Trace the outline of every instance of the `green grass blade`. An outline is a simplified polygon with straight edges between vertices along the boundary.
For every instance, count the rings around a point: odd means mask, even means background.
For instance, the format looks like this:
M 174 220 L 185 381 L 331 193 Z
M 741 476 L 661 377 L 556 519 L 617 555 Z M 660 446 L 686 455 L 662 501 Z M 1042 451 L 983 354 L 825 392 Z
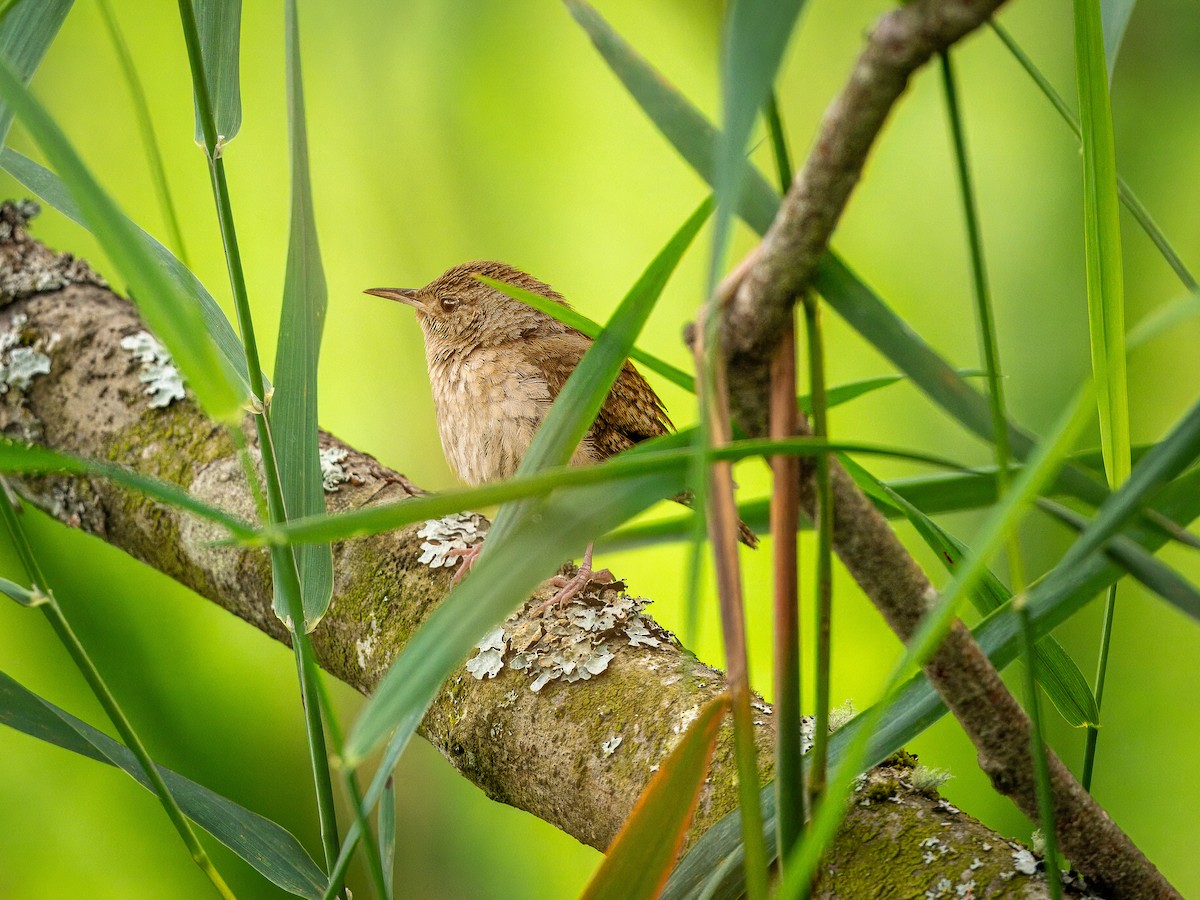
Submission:
M 6 9 L 0 22 L 0 57 L 9 60 L 24 84 L 28 84 L 73 4 L 73 0 L 43 0 L 43 2 L 20 2 L 10 9 Z M 0 101 L 0 148 L 4 145 L 14 117 L 14 112 L 7 103 Z
M 986 269 L 981 226 L 967 151 L 965 125 L 961 114 L 956 78 L 950 50 L 939 53 L 945 100 L 952 137 L 970 255 L 978 334 L 988 381 L 988 395 L 992 416 L 994 454 L 1000 479 L 1000 494 L 1007 490 L 1011 451 L 1009 444 L 1004 386 L 991 291 Z M 1008 545 L 1008 563 L 1014 588 L 1019 591 L 1025 583 L 1024 570 L 1018 534 L 1014 533 Z
M 909 376 L 932 400 L 973 433 L 989 443 L 994 439 L 988 401 L 971 387 L 833 253 L 827 253 L 815 272 L 813 286 L 844 319 Z M 710 185 L 714 180 L 714 147 L 719 139 L 717 129 L 637 53 L 583 0 L 565 0 L 568 8 L 622 83 L 676 150 Z M 746 163 L 739 201 L 739 216 L 760 235 L 770 226 L 779 205 L 779 197 L 762 175 Z M 1094 505 L 1102 502 L 1107 493 L 1100 482 L 1071 468 L 1061 474 L 1080 498 Z M 1016 457 L 1025 458 L 1033 451 L 1034 441 L 1028 433 L 1009 422 L 1009 440 Z
M 1118 53 L 1130 18 L 1137 0 L 1100 0 L 1100 11 L 1103 27 L 1103 36 L 1104 54 L 1109 83 L 1111 83 Z
M 235 516 L 194 498 L 185 490 L 177 485 L 161 481 L 114 464 L 84 459 L 61 453 L 36 445 L 26 445 L 0 439 L 0 472 L 25 473 L 65 473 L 83 475 L 102 476 L 139 492 L 155 500 L 187 511 L 224 527 L 234 536 L 249 539 L 255 534 L 253 527 Z
M 480 487 L 415 498 L 329 515 L 319 515 L 283 524 L 268 526 L 241 542 L 252 545 L 283 544 L 339 540 L 367 536 L 464 509 L 545 496 L 559 488 L 611 484 L 652 475 L 680 476 L 693 451 L 683 448 L 691 434 L 690 430 L 648 441 L 606 462 L 590 466 L 554 468 Z M 734 461 L 750 457 L 783 454 L 809 456 L 827 452 L 855 452 L 923 463 L 941 468 L 964 469 L 958 463 L 936 456 L 880 445 L 851 441 L 826 441 L 806 436 L 783 440 L 756 439 L 737 441 L 711 451 L 713 459 Z
M 427 620 L 403 649 L 358 718 L 345 749 L 347 765 L 357 765 L 407 715 L 413 728 L 447 676 L 466 659 L 479 637 L 507 615 L 566 559 L 593 538 L 657 501 L 677 494 L 684 488 L 683 465 L 678 465 L 676 474 L 647 474 L 618 483 L 563 490 L 550 501 L 537 508 L 536 522 L 526 517 L 512 525 L 504 542 L 487 546 L 467 577 Z
M 1056 569 L 1028 590 L 1035 636 L 1044 639 L 1056 626 L 1082 608 L 1124 572 L 1101 554 L 1093 554 L 1080 564 L 1067 569 Z M 725 873 L 713 897 L 731 899 L 740 896 L 740 828 L 736 810 L 715 824 L 686 855 L 669 880 L 663 895 L 666 900 L 694 896 L 694 891 L 707 880 L 711 872 L 720 869 Z M 906 684 L 872 736 L 868 746 L 867 761 L 876 765 L 944 716 L 946 708 L 923 674 L 918 673 Z M 1007 665 L 1017 657 L 1018 639 L 1015 617 L 1008 608 L 989 616 L 973 630 L 976 639 L 998 669 Z M 1200 515 L 1200 471 L 1192 471 L 1161 493 L 1155 504 L 1157 512 L 1184 526 Z M 840 765 L 850 741 L 864 724 L 865 716 L 861 714 L 831 737 L 831 762 Z M 1166 541 L 1163 532 L 1137 523 L 1129 531 L 1130 538 L 1149 551 L 1158 548 Z M 762 792 L 768 840 L 773 840 L 774 814 L 772 785 Z
M 381 900 L 394 900 L 394 879 L 396 840 L 396 797 L 393 777 L 389 777 L 382 792 L 378 814 L 378 833 L 379 853 L 384 874 L 384 896 Z
M 1116 535 L 1107 541 L 1103 549 L 1109 557 L 1145 586 L 1187 615 L 1200 621 L 1200 590 L 1177 571 L 1158 559 L 1144 547 L 1124 535 Z M 1042 499 L 1038 505 L 1055 518 L 1081 533 L 1088 527 L 1088 520 L 1074 511 L 1053 502 Z
M 1122 529 L 1148 505 L 1157 492 L 1200 459 L 1200 402 L 1197 402 L 1181 419 L 1168 435 L 1146 453 L 1126 483 L 1101 506 L 1088 528 L 1068 550 L 1056 567 L 1060 569 L 1077 563 Z
M 99 0 L 98 6 L 130 93 L 149 169 L 164 220 L 171 234 L 171 239 L 180 258 L 186 267 L 187 257 L 183 235 L 167 177 L 154 126 L 153 119 L 143 85 L 114 12 L 108 0 Z
M 503 292 L 513 299 L 526 304 L 579 331 L 592 339 L 597 339 L 603 330 L 603 326 L 573 309 L 558 302 L 516 286 L 500 282 L 481 276 L 480 280 Z M 629 358 L 644 365 L 647 369 L 658 374 L 687 391 L 694 393 L 695 389 L 694 379 L 691 375 L 649 352 L 635 346 L 630 351 Z M 707 203 L 712 204 L 711 198 Z
M 1051 636 L 1038 643 L 1036 650 L 1041 684 L 1065 720 L 1075 728 L 1099 723 L 1099 714 L 1093 694 L 1085 678 L 1062 646 Z M 900 510 L 949 572 L 953 573 L 970 554 L 969 549 L 896 491 L 876 479 L 862 467 L 843 456 L 843 464 L 868 496 L 892 505 Z M 968 595 L 976 608 L 984 617 L 1004 605 L 1012 598 L 1012 594 L 996 576 L 985 570 L 978 587 Z
M 240 34 L 241 0 L 190 0 L 194 6 L 200 43 L 202 62 L 218 138 L 217 153 L 237 135 L 241 125 L 240 72 Z M 195 142 L 201 146 L 206 146 L 200 108 L 195 109 Z
M 23 84 L 8 62 L 0 60 L 0 95 L 6 99 L 68 186 L 80 211 L 122 277 L 128 281 L 140 312 L 155 335 L 165 344 L 205 412 L 217 420 L 233 423 L 240 420 L 245 397 L 230 366 L 207 331 L 201 313 L 155 255 L 140 238 L 138 231 L 96 182 L 60 129 Z
M 424 710 L 417 710 L 398 723 L 374 777 L 365 794 L 360 808 L 364 817 L 385 797 L 392 782 L 392 772 L 415 732 L 423 715 Z M 321 900 L 332 900 L 342 883 L 357 843 L 363 836 L 356 816 L 347 832 L 339 855 L 330 873 L 328 884 Z
M 718 205 L 714 228 L 709 285 L 710 293 L 720 277 L 742 182 L 746 172 L 745 149 L 753 125 L 769 97 L 790 36 L 806 0 L 734 0 L 727 12 L 721 58 L 723 126 L 718 138 L 713 183 Z
M 484 632 L 516 607 L 561 561 L 648 504 L 683 490 L 681 477 L 652 475 L 630 480 L 590 507 L 586 502 L 575 508 L 558 529 L 549 524 L 556 508 L 552 502 L 538 509 L 540 524 L 532 520 L 527 502 L 502 508 L 471 577 L 462 583 L 417 633 L 384 678 L 351 732 L 346 751 L 351 762 L 358 762 L 407 712 L 426 709 L 444 680 Z M 607 326 L 577 366 L 546 415 L 520 465 L 518 475 L 530 475 L 550 466 L 565 465 L 595 419 L 665 283 L 710 213 L 707 199 L 675 234 L 620 303 Z M 579 490 L 580 495 L 606 490 L 602 487 Z M 675 485 L 669 493 L 656 493 L 665 485 Z M 631 495 L 641 485 L 645 493 Z
M 995 466 L 977 468 L 968 472 L 938 473 L 890 480 L 885 484 L 928 515 L 977 509 L 994 504 L 999 496 Z M 692 517 L 685 515 L 621 529 L 600 540 L 596 545 L 611 551 L 686 539 Z M 752 499 L 739 504 L 739 517 L 759 535 L 769 533 L 768 499 Z M 1102 464 L 1098 451 L 1072 455 L 1074 465 L 1098 469 Z M 873 501 L 883 514 L 891 518 L 903 517 L 901 509 L 874 496 Z M 1069 487 L 1061 477 L 1050 487 L 1050 495 L 1070 495 Z M 1134 448 L 1134 460 L 1138 460 L 1147 451 L 1143 445 Z M 1169 536 L 1178 540 L 1186 537 L 1186 533 L 1176 531 Z M 812 524 L 802 519 L 800 527 L 808 529 Z
M 1083 144 L 1085 249 L 1087 265 L 1087 294 L 1093 371 L 1097 387 L 1102 449 L 1110 487 L 1117 487 L 1128 477 L 1130 464 L 1123 283 L 1116 162 L 1107 74 L 1104 59 L 1104 40 L 1098 0 L 1075 0 L 1075 52 Z
M 690 823 L 709 765 L 723 719 L 730 706 L 729 695 L 721 694 L 704 705 L 685 734 L 651 779 L 607 851 L 606 857 L 582 894 L 583 900 L 651 900 L 657 897 L 669 875 Z
M 250 392 L 244 349 L 228 318 L 212 296 L 191 271 L 167 248 L 131 221 L 130 227 L 147 252 L 153 256 L 165 276 L 171 280 L 177 290 L 198 308 L 206 329 L 231 371 L 235 373 L 242 393 L 248 396 Z M 56 210 L 82 226 L 91 230 L 63 181 L 52 172 L 10 148 L 5 148 L 0 154 L 0 167 Z
M 1121 201 L 1135 218 L 1187 290 L 1196 291 L 1199 284 L 1131 188 L 1118 173 L 1118 188 Z M 1050 102 L 1078 139 L 1082 139 L 1079 121 L 1063 99 L 1011 35 L 994 19 L 988 22 L 993 31 Z
M 285 509 L 290 520 L 323 513 L 326 507 L 318 448 L 318 363 L 327 302 L 327 290 L 318 241 L 311 188 L 297 17 L 294 0 L 288 0 L 285 15 L 289 141 L 291 152 L 291 220 L 275 372 L 276 389 L 268 409 L 276 449 Z M 302 591 L 305 631 L 312 631 L 326 612 L 332 595 L 333 563 L 329 544 L 307 544 L 294 550 Z M 275 613 L 284 620 L 289 613 L 283 607 L 284 593 L 275 585 Z
M 186 815 L 280 888 L 300 897 L 320 899 L 326 878 L 294 836 L 278 825 L 244 808 L 230 800 L 160 765 L 159 772 Z M 39 739 L 94 760 L 118 766 L 145 787 L 149 788 L 149 781 L 139 762 L 128 748 L 98 730 L 24 688 L 4 673 L 0 673 L 0 722 Z
M 1167 332 L 1180 323 L 1200 314 L 1200 290 L 1174 299 L 1159 306 L 1142 318 L 1127 334 L 1127 347 L 1131 351 Z

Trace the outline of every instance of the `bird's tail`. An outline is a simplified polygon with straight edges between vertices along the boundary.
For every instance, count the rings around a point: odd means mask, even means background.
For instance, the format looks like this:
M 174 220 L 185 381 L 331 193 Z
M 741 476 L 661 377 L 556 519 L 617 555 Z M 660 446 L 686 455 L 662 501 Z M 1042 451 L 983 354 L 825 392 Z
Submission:
M 752 549 L 757 549 L 759 542 L 758 536 L 752 531 L 748 525 L 739 519 L 737 525 L 738 534 L 737 535 L 739 542 Z M 687 491 L 676 496 L 671 499 L 689 508 L 694 508 L 694 497 L 691 491 Z

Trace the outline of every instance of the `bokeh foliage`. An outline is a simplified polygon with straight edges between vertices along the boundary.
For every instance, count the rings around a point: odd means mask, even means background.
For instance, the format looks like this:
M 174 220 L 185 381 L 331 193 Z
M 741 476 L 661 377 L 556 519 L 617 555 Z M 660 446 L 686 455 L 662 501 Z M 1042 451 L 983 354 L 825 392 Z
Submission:
M 454 485 L 438 446 L 419 332 L 407 311 L 359 296 L 365 286 L 421 284 L 466 258 L 502 258 L 549 280 L 591 318 L 604 321 L 655 250 L 706 192 L 619 87 L 562 6 L 533 2 L 421 3 L 300 4 L 314 200 L 330 295 L 320 372 L 322 425 L 431 489 Z M 271 790 L 306 775 L 292 664 L 286 649 L 95 541 L 35 518 L 36 547 L 67 611 L 159 760 L 291 827 L 311 849 L 319 845 L 310 797 Z M 1089 367 L 1078 152 L 1073 138 L 992 34 L 968 39 L 955 54 L 997 312 L 1009 407 L 1018 421 L 1043 432 Z M 192 896 L 206 890 L 149 798 L 120 775 L 3 730 L 0 734 L 0 893 L 15 896 Z M 978 364 L 961 213 L 937 72 L 920 74 L 880 140 L 834 245 L 955 366 Z M 1200 890 L 1189 824 L 1200 786 L 1188 749 L 1200 738 L 1200 720 L 1186 699 L 1200 638 L 1192 623 L 1133 586 L 1123 590 L 1110 666 L 1096 791 L 1103 804 L 1186 895 Z M 413 896 L 571 896 L 585 883 L 599 855 L 529 816 L 487 801 L 420 742 L 408 751 L 399 779 L 397 890 Z M 1200 125 L 1187 111 L 1200 88 L 1200 20 L 1186 0 L 1140 5 L 1131 20 L 1112 89 L 1119 167 L 1192 267 L 1200 263 L 1199 183 L 1191 176 Z M 286 254 L 289 191 L 280 5 L 245 4 L 243 28 L 243 127 L 226 156 L 261 347 L 274 347 Z M 33 86 L 106 187 L 141 226 L 167 242 L 128 97 L 94 5 L 77 2 Z M 187 62 L 173 4 L 114 3 L 144 81 L 196 272 L 230 312 L 220 243 L 193 129 Z M 883 2 L 813 0 L 789 52 L 778 94 L 799 157 Z M 721 4 L 613 2 L 598 8 L 711 116 L 717 111 L 716 61 Z M 833 411 L 833 434 L 905 445 L 984 464 L 991 452 L 904 385 Z M 1200 325 L 1191 320 L 1129 359 L 1133 443 L 1157 439 L 1197 393 Z M 6 603 L 0 606 L 0 659 L 13 677 L 92 722 L 103 719 L 41 621 Z M 833 695 L 869 705 L 899 647 L 840 570 Z M 953 722 L 942 721 L 911 748 L 956 774 L 945 794 L 1004 832 L 1027 836 L 1029 823 L 978 774 L 972 749 Z M 1073 96 L 1070 7 L 1014 2 L 1002 19 L 1068 98 Z M 704 253 L 690 254 L 654 313 L 640 342 L 679 366 L 691 368 L 679 331 L 699 306 L 706 277 Z M 650 598 L 666 627 L 680 626 L 685 547 L 632 551 L 603 561 Z M 1178 283 L 1142 234 L 1123 218 L 1129 323 L 1181 292 Z M 745 554 L 753 682 L 769 685 L 768 554 Z M 889 365 L 831 315 L 826 318 L 830 383 L 886 373 Z M 37 235 L 112 272 L 97 243 L 78 227 L 49 211 L 35 224 Z M 1022 533 L 1027 564 L 1036 573 L 1060 554 L 1071 535 L 1041 518 Z M 1056 633 L 1087 672 L 1092 668 L 1099 603 Z M 214 854 L 240 896 L 275 896 L 218 848 Z M 719 663 L 715 609 L 704 610 L 696 651 Z M 681 390 L 651 376 L 680 426 L 695 408 Z M 765 468 L 756 462 L 738 469 L 743 496 L 767 491 Z M 1077 768 L 1082 734 L 1059 726 L 1051 742 Z M 1168 547 L 1163 556 L 1196 579 L 1200 569 L 1189 550 Z M 941 523 L 968 543 L 978 519 L 958 514 Z M 909 528 L 900 530 L 931 574 L 941 569 Z M 877 475 L 905 474 L 903 464 L 870 461 Z M 358 698 L 338 692 L 343 719 L 350 722 Z M 734 256 L 750 247 L 750 235 L 738 225 Z M 37 156 L 19 124 L 12 145 Z M 261 777 L 266 764 L 295 779 Z M 769 172 L 765 141 L 754 157 Z M 4 196 L 24 194 L 4 177 Z

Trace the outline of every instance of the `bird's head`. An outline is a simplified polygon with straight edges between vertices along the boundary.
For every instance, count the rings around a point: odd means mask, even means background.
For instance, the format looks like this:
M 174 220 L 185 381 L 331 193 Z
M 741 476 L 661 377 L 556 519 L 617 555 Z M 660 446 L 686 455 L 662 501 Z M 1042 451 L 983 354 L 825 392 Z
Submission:
M 480 281 L 477 275 L 514 285 L 567 306 L 565 300 L 547 284 L 508 264 L 492 261 L 474 261 L 455 266 L 424 287 L 416 288 L 369 288 L 365 293 L 398 301 L 414 308 L 430 351 L 437 355 L 461 352 L 482 346 L 501 346 L 537 332 L 570 330 L 551 317 Z

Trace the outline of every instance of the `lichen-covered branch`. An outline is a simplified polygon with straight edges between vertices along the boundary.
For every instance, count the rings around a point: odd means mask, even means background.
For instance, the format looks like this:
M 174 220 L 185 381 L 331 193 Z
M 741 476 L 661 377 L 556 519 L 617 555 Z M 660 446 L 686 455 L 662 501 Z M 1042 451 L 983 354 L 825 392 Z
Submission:
M 723 676 L 691 655 L 611 587 L 559 621 L 519 618 L 505 625 L 503 666 L 494 678 L 476 678 L 494 666 L 495 654 L 484 653 L 450 677 L 424 720 L 422 732 L 459 771 L 497 800 L 525 809 L 597 848 L 605 849 L 658 763 L 668 754 L 701 705 L 724 687 Z M 188 399 L 164 401 L 147 367 L 170 364 L 146 346 L 137 312 L 81 262 L 48 250 L 25 234 L 25 211 L 6 203 L 0 210 L 0 316 L 1 352 L 0 428 L 7 437 L 124 465 L 184 487 L 198 498 L 250 519 L 254 510 L 232 440 Z M 914 892 L 972 882 L 977 893 L 1043 896 L 1044 884 L 1021 871 L 1034 865 L 995 833 L 914 788 L 903 763 L 898 769 L 878 769 L 864 785 L 834 850 L 825 896 L 844 895 L 856 878 L 895 880 L 901 871 Z M 335 544 L 334 604 L 312 637 L 320 663 L 331 674 L 369 694 L 400 649 L 448 591 L 451 569 L 433 565 L 459 537 L 468 544 L 483 522 L 455 520 Z M 217 527 L 97 478 L 25 475 L 13 483 L 26 498 L 67 524 L 84 529 L 181 582 L 282 642 L 288 634 L 272 613 L 270 568 L 265 552 L 213 545 Z M 399 500 L 421 493 L 409 480 L 327 435 L 321 436 L 330 511 Z M 734 808 L 732 739 L 725 731 L 699 805 L 693 837 Z M 563 628 L 586 637 L 588 677 L 539 679 L 534 671 L 570 643 L 555 636 Z M 775 723 L 769 705 L 756 703 L 761 777 L 768 778 Z M 12 375 L 12 350 L 23 347 L 46 357 L 45 369 L 25 379 Z M 538 664 L 514 669 L 518 654 Z

